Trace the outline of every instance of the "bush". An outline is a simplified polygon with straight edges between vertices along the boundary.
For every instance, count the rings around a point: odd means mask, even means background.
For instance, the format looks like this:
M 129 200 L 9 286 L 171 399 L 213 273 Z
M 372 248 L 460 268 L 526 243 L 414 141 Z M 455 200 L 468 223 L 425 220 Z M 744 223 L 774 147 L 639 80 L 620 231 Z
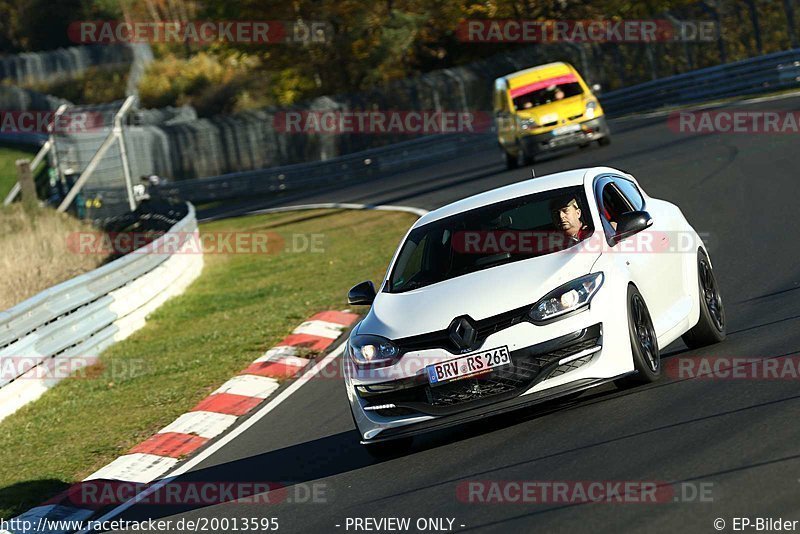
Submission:
M 221 56 L 211 51 L 201 51 L 186 59 L 169 54 L 152 62 L 139 84 L 140 101 L 143 108 L 189 105 L 195 107 L 200 116 L 205 117 L 263 107 L 281 102 L 274 92 L 279 85 L 274 83 L 272 75 L 263 71 L 261 62 L 257 57 L 239 53 Z
M 87 69 L 85 73 L 75 78 L 63 79 L 52 82 L 32 84 L 29 88 L 39 92 L 63 98 L 75 104 L 97 104 L 111 102 L 125 98 L 126 89 L 129 67 L 110 68 L 91 67 Z

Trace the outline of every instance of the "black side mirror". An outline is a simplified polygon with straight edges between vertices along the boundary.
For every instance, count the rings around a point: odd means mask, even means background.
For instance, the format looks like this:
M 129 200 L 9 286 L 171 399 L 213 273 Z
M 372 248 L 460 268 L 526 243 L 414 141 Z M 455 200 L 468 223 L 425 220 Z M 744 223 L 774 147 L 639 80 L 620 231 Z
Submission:
M 617 223 L 616 233 L 611 239 L 613 245 L 628 237 L 640 232 L 653 225 L 653 220 L 647 211 L 632 211 L 621 214 L 618 218 Z
M 365 281 L 354 286 L 348 293 L 348 305 L 371 305 L 376 297 L 376 293 L 374 285 L 372 281 Z

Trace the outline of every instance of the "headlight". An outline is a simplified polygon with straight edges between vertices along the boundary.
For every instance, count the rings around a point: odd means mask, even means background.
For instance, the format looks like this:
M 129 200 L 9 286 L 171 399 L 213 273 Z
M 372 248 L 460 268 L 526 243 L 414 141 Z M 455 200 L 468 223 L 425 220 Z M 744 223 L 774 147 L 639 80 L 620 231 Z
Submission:
M 537 127 L 537 123 L 535 119 L 529 118 L 525 118 L 527 119 L 521 119 L 520 122 L 520 128 L 524 130 L 531 129 Z
M 597 103 L 594 101 L 588 101 L 586 104 L 585 109 L 585 113 L 584 113 L 587 118 L 592 119 L 594 118 L 596 113 Z
M 385 365 L 394 360 L 399 354 L 399 348 L 389 340 L 380 336 L 370 335 L 355 335 L 350 338 L 348 342 L 348 351 L 351 358 L 357 365 L 367 366 L 368 365 Z
M 561 286 L 548 294 L 535 304 L 529 313 L 530 318 L 535 322 L 544 322 L 588 306 L 591 300 L 603 283 L 604 277 L 602 272 L 581 277 Z

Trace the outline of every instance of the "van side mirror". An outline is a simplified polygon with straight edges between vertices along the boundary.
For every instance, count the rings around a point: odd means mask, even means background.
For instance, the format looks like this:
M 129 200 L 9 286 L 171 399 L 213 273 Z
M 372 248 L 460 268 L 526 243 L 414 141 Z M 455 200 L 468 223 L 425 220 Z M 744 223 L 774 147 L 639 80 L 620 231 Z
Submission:
M 376 297 L 376 293 L 374 285 L 372 281 L 365 281 L 354 286 L 348 293 L 348 305 L 371 305 Z
M 618 218 L 616 232 L 611 238 L 612 246 L 626 238 L 642 231 L 652 226 L 653 220 L 647 211 L 632 211 L 621 214 Z

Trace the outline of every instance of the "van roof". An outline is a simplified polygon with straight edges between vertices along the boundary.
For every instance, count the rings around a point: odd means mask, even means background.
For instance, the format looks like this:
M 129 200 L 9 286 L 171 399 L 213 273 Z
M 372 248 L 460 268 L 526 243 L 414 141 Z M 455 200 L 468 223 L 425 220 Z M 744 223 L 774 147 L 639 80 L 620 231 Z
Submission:
M 518 71 L 507 75 L 503 77 L 507 82 L 511 88 L 521 85 L 525 85 L 532 82 L 545 79 L 562 74 L 573 72 L 573 68 L 569 64 L 562 62 L 554 62 Z

